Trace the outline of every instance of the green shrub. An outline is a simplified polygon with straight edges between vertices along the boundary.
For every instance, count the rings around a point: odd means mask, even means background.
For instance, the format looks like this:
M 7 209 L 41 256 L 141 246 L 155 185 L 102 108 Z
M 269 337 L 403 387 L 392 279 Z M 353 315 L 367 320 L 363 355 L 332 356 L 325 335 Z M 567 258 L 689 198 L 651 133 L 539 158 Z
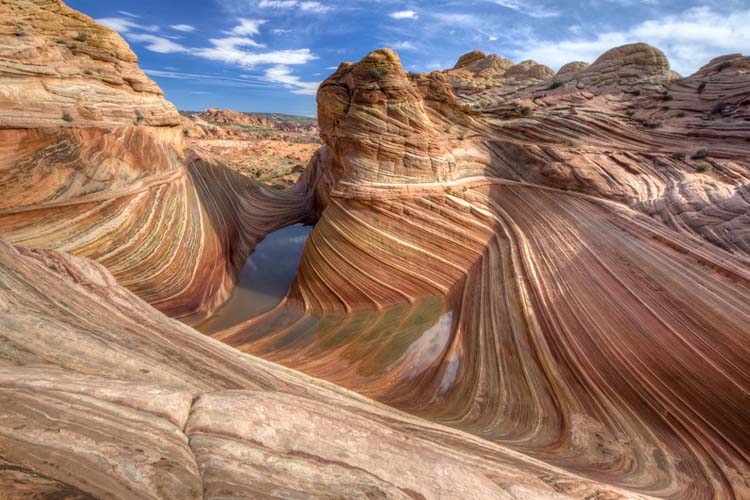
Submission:
M 691 159 L 701 159 L 705 158 L 709 156 L 709 150 L 705 148 L 702 148 L 694 153 L 691 157 Z
M 464 185 L 463 190 L 464 193 L 468 191 L 468 187 L 466 185 L 465 187 Z
M 646 120 L 642 120 L 641 123 L 644 127 L 652 129 L 660 128 L 663 124 L 659 121 Z
M 707 172 L 712 170 L 712 165 L 707 163 L 701 163 L 697 165 L 696 164 L 695 170 L 698 172 Z
M 445 193 L 450 195 L 453 192 L 452 187 L 449 186 L 445 188 Z
M 521 108 L 521 113 L 522 115 L 527 116 L 531 115 L 533 111 L 531 107 L 529 106 L 525 106 Z
M 69 113 L 65 112 L 62 115 L 62 119 L 67 122 L 71 122 L 75 120 L 73 118 Z
M 80 33 L 73 39 L 80 42 L 85 42 L 87 39 L 87 35 L 84 33 Z
M 375 80 L 379 81 L 383 79 L 388 73 L 390 71 L 386 68 L 382 67 L 376 67 L 371 71 L 371 75 Z
M 717 66 L 717 72 L 721 72 L 723 70 L 731 66 L 732 63 L 729 61 L 724 61 Z
M 672 155 L 673 158 L 679 160 L 685 160 L 686 156 L 686 153 L 684 152 L 674 152 Z

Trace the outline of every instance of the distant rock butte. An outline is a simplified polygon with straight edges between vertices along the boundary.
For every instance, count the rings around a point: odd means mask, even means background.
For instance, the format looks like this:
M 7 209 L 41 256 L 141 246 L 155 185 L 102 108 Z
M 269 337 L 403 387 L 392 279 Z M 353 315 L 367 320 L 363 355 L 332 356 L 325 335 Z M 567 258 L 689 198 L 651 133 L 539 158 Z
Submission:
M 478 52 L 464 56 L 452 70 L 407 74 L 393 50 L 379 49 L 356 63 L 342 63 L 317 92 L 320 135 L 324 143 L 294 188 L 273 191 L 186 147 L 179 115 L 136 65 L 135 57 L 118 35 L 53 0 L 19 0 L 0 4 L 0 183 L 0 489 L 20 497 L 135 498 L 377 497 L 382 498 L 750 498 L 750 404 L 750 238 L 747 194 L 750 184 L 750 58 L 736 54 L 715 59 L 689 77 L 676 76 L 661 51 L 640 43 L 609 50 L 589 66 L 577 62 L 556 73 L 530 60 L 517 64 Z M 295 283 L 278 308 L 208 338 L 166 315 L 192 320 L 210 313 L 230 294 L 239 268 L 257 241 L 275 229 L 297 221 L 317 222 L 305 246 Z M 407 343 L 396 330 L 435 322 L 420 308 L 400 317 L 390 308 L 437 296 L 446 302 L 439 321 Z M 361 319 L 366 310 L 385 313 L 374 325 Z

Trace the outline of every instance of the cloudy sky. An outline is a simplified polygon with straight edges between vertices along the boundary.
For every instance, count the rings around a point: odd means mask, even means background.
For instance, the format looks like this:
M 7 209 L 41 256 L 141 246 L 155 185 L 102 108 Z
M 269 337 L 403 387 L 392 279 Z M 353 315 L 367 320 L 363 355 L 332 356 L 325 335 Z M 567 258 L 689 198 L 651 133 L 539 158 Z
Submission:
M 608 48 L 630 42 L 644 41 L 660 48 L 668 55 L 673 69 L 686 76 L 717 55 L 750 51 L 750 0 L 486 0 L 468 1 L 446 0 L 416 0 L 411 2 L 380 0 L 67 0 L 68 4 L 121 33 L 139 57 L 141 66 L 162 88 L 179 109 L 198 110 L 211 106 L 258 112 L 280 112 L 304 115 L 315 115 L 315 88 L 342 61 L 356 61 L 373 49 L 388 46 L 398 51 L 406 68 L 416 72 L 451 67 L 460 55 L 476 48 L 515 60 L 534 59 L 555 69 L 572 60 L 592 61 Z

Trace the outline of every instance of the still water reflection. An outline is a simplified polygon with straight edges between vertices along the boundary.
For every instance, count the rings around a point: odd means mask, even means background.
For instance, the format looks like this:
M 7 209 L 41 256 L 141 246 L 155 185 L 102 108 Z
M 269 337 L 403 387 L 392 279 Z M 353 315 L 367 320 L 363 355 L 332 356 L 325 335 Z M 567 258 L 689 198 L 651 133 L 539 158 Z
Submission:
M 300 224 L 296 224 L 271 233 L 257 245 L 240 272 L 238 284 L 229 300 L 210 318 L 196 328 L 200 331 L 209 334 L 228 328 L 272 309 L 278 304 L 286 294 L 294 279 L 305 242 L 313 227 Z

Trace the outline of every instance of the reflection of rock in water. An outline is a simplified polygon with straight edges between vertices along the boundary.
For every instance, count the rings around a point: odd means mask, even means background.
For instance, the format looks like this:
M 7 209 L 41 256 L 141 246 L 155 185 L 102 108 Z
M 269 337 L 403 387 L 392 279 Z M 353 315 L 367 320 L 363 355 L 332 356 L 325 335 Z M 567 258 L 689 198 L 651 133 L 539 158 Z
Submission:
M 282 303 L 272 311 L 217 334 L 215 337 L 246 352 L 252 353 L 381 399 L 397 390 L 399 385 L 421 376 L 432 366 L 436 366 L 450 339 L 452 316 L 444 297 L 435 296 L 421 299 L 413 304 L 399 304 L 379 310 L 358 311 L 351 313 L 306 313 L 287 302 Z
M 272 309 L 283 299 L 296 275 L 297 268 L 304 244 L 312 228 L 301 224 L 295 224 L 269 234 L 258 244 L 240 271 L 237 286 L 228 300 L 213 316 L 195 328 L 205 333 L 210 334 L 233 326 Z

